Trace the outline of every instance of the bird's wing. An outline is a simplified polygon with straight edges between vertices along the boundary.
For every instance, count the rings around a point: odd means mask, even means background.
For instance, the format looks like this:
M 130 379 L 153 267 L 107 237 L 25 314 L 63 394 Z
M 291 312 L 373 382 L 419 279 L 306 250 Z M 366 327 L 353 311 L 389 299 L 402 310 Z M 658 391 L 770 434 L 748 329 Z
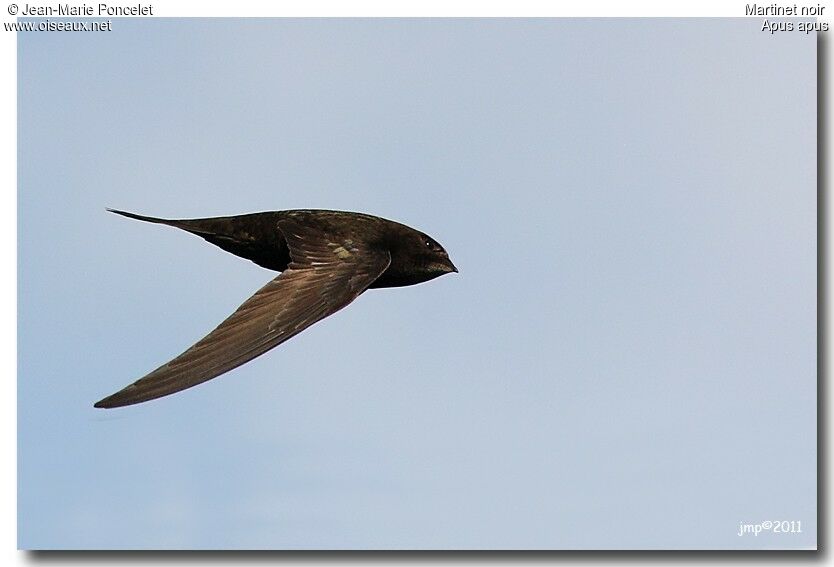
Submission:
M 312 231 L 291 217 L 278 222 L 289 246 L 293 261 L 285 271 L 260 289 L 214 330 L 179 356 L 122 390 L 96 403 L 94 407 L 111 408 L 134 404 L 164 396 L 192 387 L 230 370 L 264 353 L 349 304 L 383 273 L 390 263 L 390 253 L 373 250 L 366 245 L 346 239 L 329 239 L 317 231 Z

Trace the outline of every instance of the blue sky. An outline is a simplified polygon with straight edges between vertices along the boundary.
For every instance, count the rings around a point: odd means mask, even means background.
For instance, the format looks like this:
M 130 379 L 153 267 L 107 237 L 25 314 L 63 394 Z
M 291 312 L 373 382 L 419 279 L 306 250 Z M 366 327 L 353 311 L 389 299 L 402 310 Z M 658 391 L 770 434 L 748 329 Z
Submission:
M 18 40 L 19 224 L 19 546 L 25 548 L 799 548 L 816 544 L 816 45 L 814 36 L 762 33 L 754 20 L 357 20 L 116 20 L 108 33 L 21 33 Z M 368 212 L 410 224 L 441 241 L 462 273 L 410 288 L 373 291 L 267 355 L 204 385 L 172 397 L 120 410 L 93 410 L 92 404 L 184 350 L 272 277 L 271 273 L 181 232 L 109 215 L 105 206 L 168 217 L 197 217 L 294 208 L 330 208 Z M 739 522 L 801 521 L 803 533 L 738 537 Z

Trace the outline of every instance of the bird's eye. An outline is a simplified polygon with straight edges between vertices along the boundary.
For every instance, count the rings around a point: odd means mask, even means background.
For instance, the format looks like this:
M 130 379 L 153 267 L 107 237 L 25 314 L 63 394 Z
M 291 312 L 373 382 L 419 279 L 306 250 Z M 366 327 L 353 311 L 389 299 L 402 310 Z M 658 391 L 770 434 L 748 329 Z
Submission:
M 431 241 L 427 239 L 424 243 L 425 243 L 426 247 L 430 248 L 432 247 L 432 243 Z

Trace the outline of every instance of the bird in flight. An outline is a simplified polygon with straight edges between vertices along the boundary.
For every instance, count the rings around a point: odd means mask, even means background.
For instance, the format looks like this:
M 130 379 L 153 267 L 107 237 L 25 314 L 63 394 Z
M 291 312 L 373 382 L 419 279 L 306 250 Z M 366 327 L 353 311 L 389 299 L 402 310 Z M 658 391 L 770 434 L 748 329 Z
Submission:
M 415 285 L 457 270 L 442 246 L 426 234 L 396 222 L 361 213 L 321 210 L 289 210 L 190 220 L 168 220 L 108 209 L 126 217 L 175 227 L 190 232 L 227 251 L 280 274 L 260 289 L 209 334 L 178 356 L 132 384 L 94 404 L 95 408 L 112 408 L 136 404 L 172 394 L 207 381 L 239 366 L 275 347 L 349 304 L 367 289 Z

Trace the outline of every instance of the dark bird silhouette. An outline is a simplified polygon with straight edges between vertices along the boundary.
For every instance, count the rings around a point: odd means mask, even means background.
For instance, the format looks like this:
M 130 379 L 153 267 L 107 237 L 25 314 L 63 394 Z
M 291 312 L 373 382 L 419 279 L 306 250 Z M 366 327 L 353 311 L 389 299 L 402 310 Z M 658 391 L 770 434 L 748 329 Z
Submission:
M 426 234 L 396 222 L 360 213 L 320 210 L 292 210 L 190 220 L 167 220 L 108 209 L 112 212 L 134 219 L 171 226 L 188 231 L 229 252 L 281 273 L 259 290 L 209 334 L 175 358 L 132 384 L 94 404 L 98 408 L 112 408 L 140 403 L 181 391 L 216 377 L 268 351 L 349 304 L 367 289 L 414 285 L 457 270 L 442 246 Z

